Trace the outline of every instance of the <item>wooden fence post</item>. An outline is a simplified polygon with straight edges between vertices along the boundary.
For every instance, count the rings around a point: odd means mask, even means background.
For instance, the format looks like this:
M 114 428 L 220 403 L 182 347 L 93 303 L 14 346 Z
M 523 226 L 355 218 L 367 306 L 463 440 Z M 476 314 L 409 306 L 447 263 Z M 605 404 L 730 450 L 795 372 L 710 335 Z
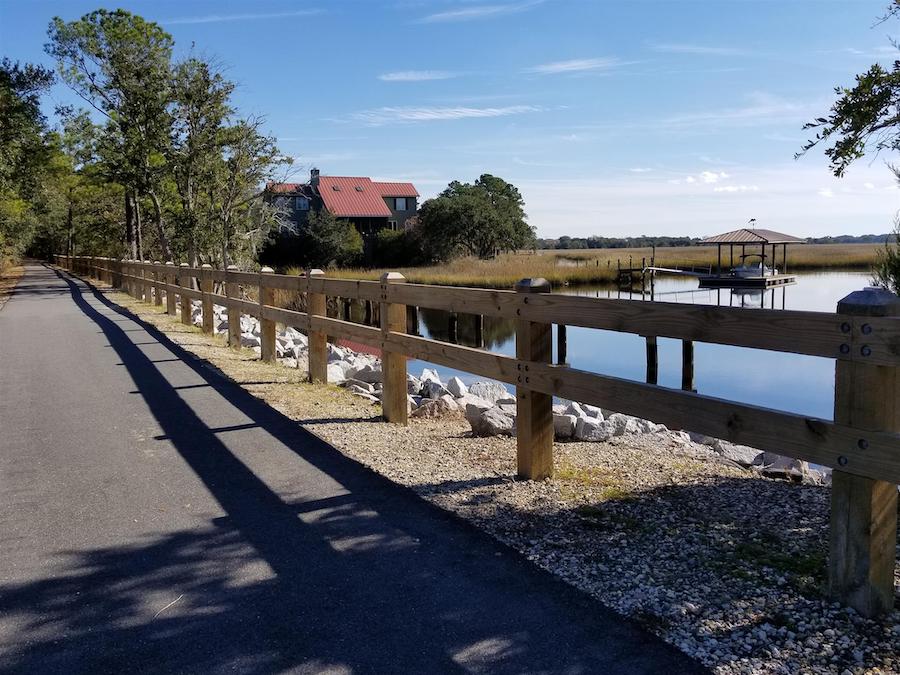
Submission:
M 520 477 L 538 480 L 553 476 L 553 448 L 554 432 L 552 410 L 552 395 L 529 390 L 528 366 L 522 365 L 517 378 L 516 392 L 517 404 L 517 472 Z M 521 361 L 531 361 L 543 363 L 552 363 L 552 324 L 519 319 L 516 325 L 516 357 Z M 528 303 L 527 294 L 551 292 L 551 284 L 543 278 L 522 279 L 514 288 L 518 293 L 526 294 L 522 301 Z
M 241 311 L 232 307 L 228 307 L 227 312 L 228 334 L 228 343 L 231 348 L 238 349 L 241 347 Z M 232 273 L 237 272 L 239 268 L 235 265 L 229 265 L 226 270 L 225 281 L 225 293 L 228 298 L 235 299 L 240 299 L 240 288 L 239 284 L 233 281 Z
M 386 421 L 405 425 L 408 421 L 407 376 L 407 366 L 405 353 L 390 350 L 386 346 L 382 351 L 382 414 Z M 405 278 L 401 273 L 388 272 L 381 275 L 381 290 L 382 300 L 380 309 L 381 333 L 386 337 L 389 332 L 404 332 L 406 327 L 406 305 L 387 302 L 389 284 L 405 283 Z
M 167 285 L 177 285 L 177 274 L 174 263 L 173 261 L 167 261 L 165 264 L 164 280 Z M 176 294 L 169 289 L 166 289 L 166 313 L 173 316 L 176 314 Z
M 259 277 L 260 331 L 261 360 L 265 362 L 274 362 L 276 357 L 276 348 L 275 344 L 276 334 L 276 325 L 274 321 L 263 318 L 263 305 L 274 305 L 275 289 L 267 286 L 265 276 L 274 274 L 274 270 L 270 267 L 263 267 L 260 272 Z
M 310 328 L 308 332 L 308 374 L 310 382 L 327 383 L 327 334 Z M 307 282 L 309 290 L 307 294 L 307 309 L 310 320 L 315 316 L 327 316 L 326 294 L 312 291 L 314 280 L 324 278 L 325 274 L 321 269 L 313 269 L 308 271 Z
M 835 469 L 832 474 L 829 573 L 829 592 L 839 601 L 852 607 L 864 616 L 871 617 L 891 611 L 894 603 L 894 574 L 898 499 L 897 486 L 887 482 L 859 476 Z M 897 367 L 871 365 L 858 358 L 852 361 L 837 360 L 835 371 L 835 423 L 849 425 L 863 430 L 900 432 L 900 371 Z M 846 338 L 846 349 L 864 357 L 872 352 L 867 345 L 873 330 L 866 317 L 900 316 L 900 298 L 885 289 L 868 288 L 850 294 L 838 302 L 837 312 L 847 317 L 840 327 Z M 868 442 L 862 437 L 858 442 L 859 449 L 865 450 Z M 838 457 L 838 465 L 846 466 L 847 457 Z
M 201 328 L 203 333 L 212 334 L 214 330 L 214 315 L 212 299 L 210 295 L 213 289 L 212 268 L 211 264 L 203 264 L 201 267 L 201 278 L 200 282 L 201 292 L 202 319 Z
M 181 313 L 181 323 L 187 325 L 191 325 L 192 315 L 192 308 L 191 299 L 183 293 L 180 293 Z M 180 271 L 178 285 L 183 289 L 191 289 L 192 285 L 192 276 L 187 263 L 180 263 Z
M 154 292 L 154 306 L 162 306 L 163 303 L 162 298 L 162 290 L 160 285 L 162 273 L 160 261 L 153 261 L 153 268 Z

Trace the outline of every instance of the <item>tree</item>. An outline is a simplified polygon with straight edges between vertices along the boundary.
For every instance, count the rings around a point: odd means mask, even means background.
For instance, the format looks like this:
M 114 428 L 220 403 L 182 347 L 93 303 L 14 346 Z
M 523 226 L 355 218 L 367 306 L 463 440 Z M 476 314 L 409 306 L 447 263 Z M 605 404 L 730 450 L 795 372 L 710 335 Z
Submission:
M 878 64 L 872 65 L 867 72 L 857 75 L 854 87 L 836 87 L 835 92 L 839 98 L 833 105 L 827 117 L 821 117 L 805 125 L 803 129 L 818 129 L 816 136 L 804 145 L 799 156 L 821 143 L 834 143 L 824 151 L 830 162 L 830 167 L 835 176 L 842 176 L 850 164 L 869 152 L 900 151 L 900 59 L 897 59 L 889 71 Z M 900 17 L 900 0 L 893 0 L 882 21 Z M 900 47 L 896 41 L 892 41 L 895 47 Z
M 8 259 L 17 258 L 30 244 L 38 223 L 36 204 L 41 201 L 47 169 L 51 154 L 45 139 L 46 121 L 40 110 L 40 94 L 49 87 L 53 80 L 53 73 L 41 67 L 28 64 L 22 65 L 3 59 L 0 63 L 0 270 Z
M 453 182 L 436 198 L 426 201 L 420 209 L 419 222 L 430 253 L 435 259 L 445 260 L 464 252 L 484 259 L 491 257 L 501 250 L 511 250 L 532 246 L 535 240 L 533 228 L 525 222 L 524 201 L 516 187 L 500 178 L 484 173 L 474 184 Z
M 158 243 L 164 258 L 172 258 L 160 200 L 160 182 L 165 174 L 165 161 L 170 125 L 167 107 L 170 99 L 170 65 L 173 40 L 159 25 L 123 10 L 98 10 L 69 23 L 55 16 L 50 25 L 47 52 L 57 59 L 59 75 L 81 98 L 108 120 L 104 148 L 107 160 L 116 170 L 118 181 L 126 187 L 126 226 L 133 257 L 142 257 L 140 221 L 141 208 L 139 197 L 144 194 L 151 200 Z
M 302 247 L 308 251 L 307 265 L 324 268 L 334 266 L 350 266 L 358 263 L 363 251 L 363 240 L 355 225 L 347 220 L 338 218 L 325 208 L 318 211 L 310 213 L 306 226 L 301 232 Z

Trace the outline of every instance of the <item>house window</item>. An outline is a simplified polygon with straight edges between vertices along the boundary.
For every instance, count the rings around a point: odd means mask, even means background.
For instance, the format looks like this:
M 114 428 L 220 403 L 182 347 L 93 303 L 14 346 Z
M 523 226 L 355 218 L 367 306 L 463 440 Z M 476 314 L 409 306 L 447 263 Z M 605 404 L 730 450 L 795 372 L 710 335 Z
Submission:
M 396 197 L 395 200 L 395 210 L 400 211 L 407 211 L 407 199 L 404 197 Z
M 389 220 L 388 223 L 389 229 L 393 230 L 397 230 L 397 221 L 393 220 Z
M 295 209 L 299 211 L 309 211 L 309 202 L 307 198 L 298 195 L 295 199 Z

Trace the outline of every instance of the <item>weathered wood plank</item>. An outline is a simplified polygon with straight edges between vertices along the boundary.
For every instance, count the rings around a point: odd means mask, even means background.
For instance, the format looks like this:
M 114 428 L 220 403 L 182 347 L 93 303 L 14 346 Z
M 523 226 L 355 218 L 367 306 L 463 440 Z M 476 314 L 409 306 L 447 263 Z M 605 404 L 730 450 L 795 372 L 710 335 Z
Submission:
M 260 336 L 261 360 L 265 362 L 274 362 L 276 358 L 275 340 L 276 336 L 276 325 L 274 320 L 267 318 L 266 307 L 274 304 L 274 288 L 268 284 L 275 277 L 273 268 L 263 267 L 261 271 L 257 282 L 259 289 Z
M 391 423 L 407 424 L 408 418 L 406 357 L 402 350 L 395 350 L 386 345 L 382 353 L 383 388 L 382 393 L 382 410 L 384 418 Z M 381 321 L 381 330 L 383 335 L 402 332 L 406 326 L 406 307 L 402 304 L 382 302 L 380 307 Z M 400 273 L 384 273 L 381 278 L 381 296 L 386 297 L 388 287 L 404 284 L 405 278 Z
M 231 274 L 237 271 L 236 266 L 229 266 L 226 271 L 225 280 L 225 291 L 226 297 L 223 301 L 214 299 L 217 303 L 225 306 L 227 310 L 228 322 L 228 343 L 231 348 L 238 349 L 241 347 L 241 320 L 242 312 L 240 307 L 237 303 L 240 299 L 240 285 L 232 279 Z
M 310 382 L 327 383 L 327 333 L 311 329 L 308 333 L 308 372 Z M 327 298 L 325 294 L 317 291 L 317 283 L 324 275 L 323 270 L 313 269 L 308 272 L 307 277 L 308 286 L 307 301 L 308 314 L 311 321 L 316 317 L 327 317 Z

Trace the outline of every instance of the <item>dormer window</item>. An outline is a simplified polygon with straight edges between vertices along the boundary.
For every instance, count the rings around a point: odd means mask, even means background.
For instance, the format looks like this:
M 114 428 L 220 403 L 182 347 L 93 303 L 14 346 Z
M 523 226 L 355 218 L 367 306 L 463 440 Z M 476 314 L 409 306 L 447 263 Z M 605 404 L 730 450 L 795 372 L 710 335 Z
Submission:
M 403 197 L 396 197 L 395 200 L 395 210 L 400 211 L 407 211 L 407 198 Z
M 336 185 L 332 185 L 332 190 L 336 192 L 339 192 L 340 190 L 340 186 L 335 184 Z
M 363 187 L 361 186 L 355 186 L 355 191 L 360 193 L 363 192 Z

